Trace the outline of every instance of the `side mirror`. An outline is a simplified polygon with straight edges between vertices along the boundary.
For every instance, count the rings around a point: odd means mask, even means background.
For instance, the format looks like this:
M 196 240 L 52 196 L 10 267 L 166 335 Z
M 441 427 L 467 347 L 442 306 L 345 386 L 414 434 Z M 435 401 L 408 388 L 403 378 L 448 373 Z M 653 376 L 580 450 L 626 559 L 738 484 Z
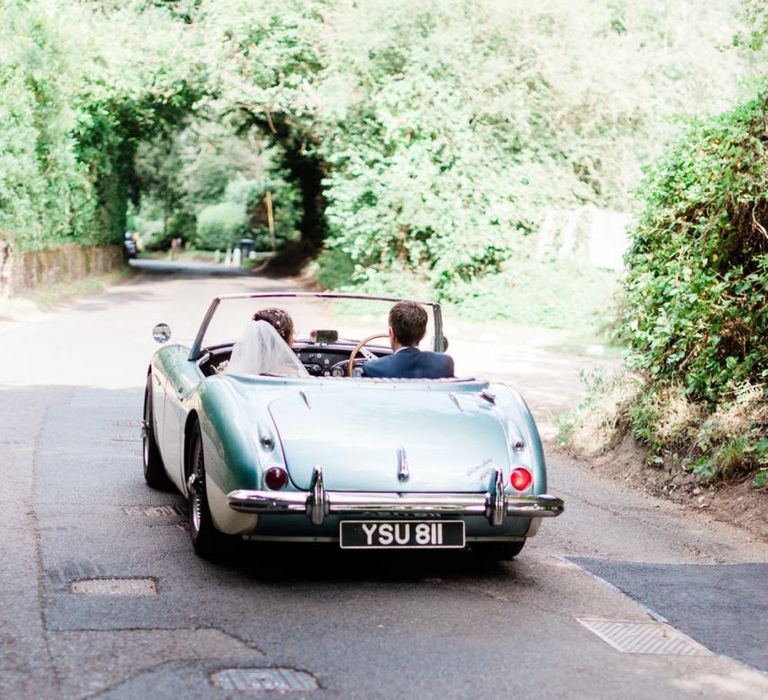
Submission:
M 171 330 L 168 324 L 164 323 L 160 323 L 155 325 L 152 331 L 153 337 L 155 341 L 161 344 L 165 343 L 170 339 L 171 335 Z
M 449 343 L 447 337 L 443 336 L 442 341 L 442 351 L 444 352 L 448 349 Z

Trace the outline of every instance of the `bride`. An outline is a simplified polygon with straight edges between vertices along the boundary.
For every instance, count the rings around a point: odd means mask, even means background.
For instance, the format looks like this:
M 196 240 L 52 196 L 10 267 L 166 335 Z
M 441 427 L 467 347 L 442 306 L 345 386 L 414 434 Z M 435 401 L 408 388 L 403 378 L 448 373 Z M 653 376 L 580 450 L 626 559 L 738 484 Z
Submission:
M 257 312 L 254 316 L 254 320 L 248 322 L 241 340 L 234 345 L 228 366 L 224 371 L 229 374 L 248 375 L 264 374 L 293 377 L 305 377 L 310 375 L 290 346 L 293 328 L 291 319 L 284 311 L 276 309 Z M 274 314 L 264 313 L 271 311 L 279 311 L 280 329 L 288 332 L 285 336 L 276 329 L 272 322 Z M 290 323 L 290 328 L 285 327 Z

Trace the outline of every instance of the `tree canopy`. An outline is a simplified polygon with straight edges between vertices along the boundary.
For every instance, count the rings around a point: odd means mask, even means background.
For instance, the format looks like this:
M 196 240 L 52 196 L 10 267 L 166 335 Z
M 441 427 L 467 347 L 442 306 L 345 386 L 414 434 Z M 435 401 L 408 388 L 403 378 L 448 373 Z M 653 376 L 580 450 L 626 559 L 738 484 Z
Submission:
M 3 3 L 0 25 L 0 82 L 5 94 L 0 141 L 0 233 L 21 248 L 46 247 L 68 239 L 87 243 L 119 240 L 129 200 L 150 203 L 172 233 L 237 213 L 224 197 L 230 180 L 250 180 L 253 194 L 238 215 L 243 226 L 260 231 L 264 195 L 274 184 L 279 240 L 291 256 L 323 253 L 339 283 L 362 282 L 393 266 L 419 271 L 442 295 L 524 253 L 543 208 L 591 205 L 628 210 L 642 168 L 676 129 L 675 116 L 715 110 L 733 100 L 746 65 L 742 50 L 729 48 L 736 23 L 732 2 L 724 0 L 691 10 L 687 1 L 548 2 L 445 0 L 414 4 L 403 0 L 307 0 L 277 4 L 259 0 L 116 1 L 106 0 L 13 0 Z M 247 156 L 225 166 L 224 149 L 239 152 L 243 143 L 262 159 L 255 175 Z M 216 149 L 208 149 L 198 135 L 213 132 L 208 124 L 219 126 Z M 216 245 L 215 226 L 195 235 L 202 246 Z

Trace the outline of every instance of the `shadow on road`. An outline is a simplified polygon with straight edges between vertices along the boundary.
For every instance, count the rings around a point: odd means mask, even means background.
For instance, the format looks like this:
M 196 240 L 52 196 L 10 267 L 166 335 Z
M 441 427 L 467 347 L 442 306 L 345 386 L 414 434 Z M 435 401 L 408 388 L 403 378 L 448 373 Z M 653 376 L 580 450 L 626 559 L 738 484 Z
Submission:
M 470 551 L 358 552 L 342 551 L 334 544 L 275 544 L 248 542 L 236 542 L 215 564 L 257 583 L 358 583 L 362 582 L 401 583 L 415 583 L 431 579 L 458 583 L 465 579 L 498 578 L 511 583 L 518 579 L 516 562 L 496 562 L 476 555 Z

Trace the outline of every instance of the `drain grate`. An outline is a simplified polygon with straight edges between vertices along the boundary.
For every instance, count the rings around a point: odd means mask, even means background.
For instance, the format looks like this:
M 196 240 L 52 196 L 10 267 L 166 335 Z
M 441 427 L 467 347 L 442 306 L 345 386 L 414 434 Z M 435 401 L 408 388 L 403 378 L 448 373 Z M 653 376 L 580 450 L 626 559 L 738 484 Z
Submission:
M 140 506 L 127 506 L 122 509 L 127 515 L 137 516 L 164 517 L 176 517 L 186 515 L 183 506 L 171 505 Z
M 576 618 L 580 623 L 618 651 L 626 653 L 695 656 L 713 656 L 712 652 L 669 625 L 655 621 L 637 622 Z
M 72 593 L 91 595 L 114 596 L 148 596 L 157 594 L 157 586 L 155 580 L 149 577 L 136 577 L 134 578 L 97 578 L 79 579 L 72 582 L 70 588 Z
M 211 675 L 211 683 L 225 690 L 246 691 L 284 692 L 299 691 L 313 691 L 319 688 L 317 680 L 309 673 L 288 668 L 231 668 L 218 671 Z

